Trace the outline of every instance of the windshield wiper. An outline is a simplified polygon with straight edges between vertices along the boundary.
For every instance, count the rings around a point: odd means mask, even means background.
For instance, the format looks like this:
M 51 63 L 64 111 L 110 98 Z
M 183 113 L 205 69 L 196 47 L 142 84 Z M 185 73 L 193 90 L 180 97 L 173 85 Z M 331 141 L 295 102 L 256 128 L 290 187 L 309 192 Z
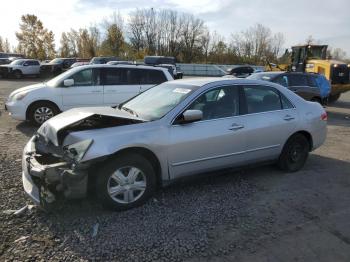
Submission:
M 134 111 L 133 110 L 126 107 L 121 107 L 121 109 L 133 115 L 134 116 L 138 117 L 138 114 Z

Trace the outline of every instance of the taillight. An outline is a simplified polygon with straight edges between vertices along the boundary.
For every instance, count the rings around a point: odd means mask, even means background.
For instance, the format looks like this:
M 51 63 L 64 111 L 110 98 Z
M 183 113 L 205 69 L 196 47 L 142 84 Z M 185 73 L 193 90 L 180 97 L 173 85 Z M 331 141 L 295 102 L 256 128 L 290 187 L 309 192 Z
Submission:
M 322 113 L 320 119 L 323 121 L 327 121 L 328 118 L 327 113 L 328 112 L 324 112 L 323 115 Z

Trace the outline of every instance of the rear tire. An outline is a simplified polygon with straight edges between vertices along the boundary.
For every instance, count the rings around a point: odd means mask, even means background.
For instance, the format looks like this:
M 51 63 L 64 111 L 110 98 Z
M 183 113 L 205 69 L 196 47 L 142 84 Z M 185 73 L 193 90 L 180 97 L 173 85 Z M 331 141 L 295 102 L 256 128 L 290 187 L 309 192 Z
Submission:
M 328 100 L 329 103 L 334 103 L 335 102 L 340 98 L 341 94 L 337 94 L 333 95 L 329 95 Z
M 309 152 L 310 144 L 308 140 L 304 135 L 300 134 L 295 134 L 287 140 L 286 144 L 285 144 L 281 154 L 278 161 L 278 166 L 283 170 L 289 172 L 295 172 L 301 169 L 304 165 L 308 157 Z
M 60 113 L 60 111 L 56 105 L 50 102 L 48 102 L 43 101 L 43 102 L 34 103 L 28 110 L 28 119 L 33 125 L 38 126 L 39 126 L 46 121 L 56 115 Z
M 98 170 L 96 178 L 96 194 L 100 202 L 105 208 L 118 211 L 125 210 L 139 206 L 146 202 L 153 194 L 156 188 L 156 176 L 155 171 L 151 163 L 144 157 L 138 154 L 127 154 L 123 155 L 117 156 L 110 160 Z

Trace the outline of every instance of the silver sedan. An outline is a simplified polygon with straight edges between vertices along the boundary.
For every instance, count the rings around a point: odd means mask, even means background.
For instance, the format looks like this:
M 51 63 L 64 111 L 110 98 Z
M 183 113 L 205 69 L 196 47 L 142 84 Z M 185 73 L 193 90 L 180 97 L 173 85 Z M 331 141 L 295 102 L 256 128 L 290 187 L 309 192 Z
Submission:
M 23 153 L 23 183 L 26 193 L 38 204 L 46 205 L 53 202 L 60 196 L 67 198 L 80 198 L 86 196 L 88 185 L 94 186 L 97 196 L 103 205 L 114 210 L 128 209 L 142 204 L 155 192 L 156 188 L 182 177 L 230 167 L 242 166 L 259 162 L 277 162 L 280 168 L 288 172 L 295 172 L 302 168 L 310 152 L 323 144 L 327 131 L 327 115 L 324 109 L 317 103 L 306 101 L 287 89 L 276 84 L 254 80 L 213 78 L 202 78 L 171 81 L 155 86 L 117 107 L 77 108 L 62 113 L 45 122 L 27 144 Z

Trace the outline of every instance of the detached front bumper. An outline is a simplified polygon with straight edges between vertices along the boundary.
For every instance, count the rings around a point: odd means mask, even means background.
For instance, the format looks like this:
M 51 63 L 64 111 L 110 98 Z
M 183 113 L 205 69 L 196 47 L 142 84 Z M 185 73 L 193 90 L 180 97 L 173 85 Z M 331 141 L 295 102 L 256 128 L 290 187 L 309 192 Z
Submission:
M 86 196 L 88 176 L 86 169 L 73 170 L 68 162 L 58 161 L 53 164 L 51 159 L 47 164 L 43 162 L 43 157 L 35 152 L 35 141 L 36 137 L 32 137 L 25 147 L 22 156 L 22 177 L 23 187 L 26 193 L 32 200 L 35 204 L 40 205 L 53 202 L 61 195 L 67 198 L 81 198 Z

